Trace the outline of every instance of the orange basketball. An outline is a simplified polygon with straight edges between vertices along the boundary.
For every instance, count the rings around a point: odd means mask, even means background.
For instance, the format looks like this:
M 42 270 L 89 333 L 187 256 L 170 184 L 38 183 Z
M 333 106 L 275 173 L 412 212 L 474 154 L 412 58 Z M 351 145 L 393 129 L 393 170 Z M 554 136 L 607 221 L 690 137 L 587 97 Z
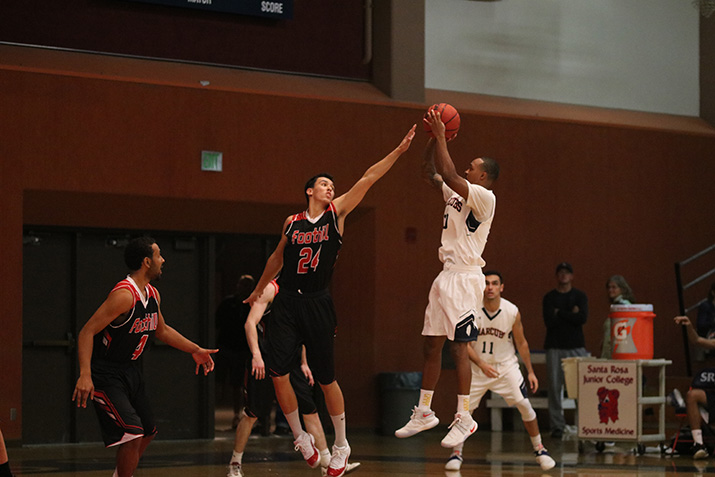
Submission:
M 430 106 L 425 114 L 425 118 L 432 109 L 440 112 L 442 122 L 445 124 L 445 136 L 447 140 L 451 139 L 458 133 L 460 126 L 460 117 L 458 111 L 452 105 L 445 103 L 441 103 Z M 430 136 L 434 137 L 429 124 L 423 122 L 425 132 Z

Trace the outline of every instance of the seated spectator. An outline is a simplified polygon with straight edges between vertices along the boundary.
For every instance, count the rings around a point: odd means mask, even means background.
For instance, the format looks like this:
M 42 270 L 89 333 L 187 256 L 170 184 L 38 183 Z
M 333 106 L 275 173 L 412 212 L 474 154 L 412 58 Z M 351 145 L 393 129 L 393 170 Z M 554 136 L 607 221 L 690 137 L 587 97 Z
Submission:
M 709 455 L 709 450 L 704 444 L 701 425 L 700 405 L 705 406 L 711 416 L 715 416 L 715 369 L 709 368 L 700 371 L 693 380 L 692 386 L 686 395 L 686 411 L 694 442 L 692 452 L 694 459 L 706 459 Z M 687 316 L 678 316 L 674 318 L 675 323 L 686 327 L 689 341 L 695 345 L 709 349 L 715 349 L 715 339 L 704 338 L 698 335 Z

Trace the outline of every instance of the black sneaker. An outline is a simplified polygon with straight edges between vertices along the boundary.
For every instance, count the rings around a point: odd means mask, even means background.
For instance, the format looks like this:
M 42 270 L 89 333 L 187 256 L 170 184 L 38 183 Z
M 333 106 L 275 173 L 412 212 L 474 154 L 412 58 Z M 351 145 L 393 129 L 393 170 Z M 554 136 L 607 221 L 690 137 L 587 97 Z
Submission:
M 558 428 L 551 430 L 551 437 L 556 438 L 562 438 L 563 434 L 563 430 Z
M 709 456 L 709 452 L 707 448 L 704 444 L 694 443 L 691 449 L 692 454 L 694 459 L 698 460 L 705 459 Z

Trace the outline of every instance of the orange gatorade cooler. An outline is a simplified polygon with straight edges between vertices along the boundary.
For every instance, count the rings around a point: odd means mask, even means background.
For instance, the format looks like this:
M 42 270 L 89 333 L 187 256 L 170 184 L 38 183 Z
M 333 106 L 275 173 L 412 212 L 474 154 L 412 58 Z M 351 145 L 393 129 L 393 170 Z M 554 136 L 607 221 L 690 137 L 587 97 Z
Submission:
M 632 304 L 630 305 L 611 305 L 609 317 L 611 322 L 612 359 L 652 359 L 654 354 L 653 345 L 653 320 L 656 316 L 653 312 L 653 306 L 649 304 Z

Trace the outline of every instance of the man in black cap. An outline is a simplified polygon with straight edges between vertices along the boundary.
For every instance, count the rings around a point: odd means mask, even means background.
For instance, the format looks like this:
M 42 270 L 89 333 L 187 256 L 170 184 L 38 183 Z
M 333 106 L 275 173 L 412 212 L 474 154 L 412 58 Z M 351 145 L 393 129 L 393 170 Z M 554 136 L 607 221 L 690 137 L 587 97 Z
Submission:
M 549 381 L 548 388 L 548 401 L 551 433 L 552 437 L 559 438 L 563 435 L 565 420 L 562 407 L 564 380 L 564 375 L 560 361 L 565 358 L 590 355 L 585 348 L 585 341 L 582 327 L 586 322 L 588 314 L 588 302 L 586 294 L 582 291 L 572 287 L 573 273 L 573 267 L 568 262 L 562 262 L 556 266 L 557 286 L 543 297 L 543 315 L 546 328 L 546 334 L 544 346 L 546 353 L 546 361 Z

